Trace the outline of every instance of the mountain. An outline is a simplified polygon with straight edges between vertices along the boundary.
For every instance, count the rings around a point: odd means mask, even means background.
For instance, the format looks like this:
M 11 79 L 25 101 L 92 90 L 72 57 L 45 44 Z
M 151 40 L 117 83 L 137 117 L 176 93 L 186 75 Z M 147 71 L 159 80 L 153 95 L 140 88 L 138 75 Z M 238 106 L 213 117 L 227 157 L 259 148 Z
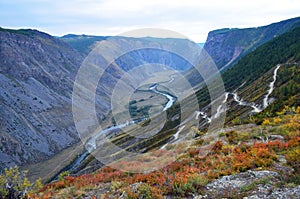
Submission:
M 105 39 L 105 37 L 96 37 L 67 35 L 62 38 L 56 38 L 45 33 L 29 29 L 14 30 L 0 28 L 0 35 L 0 67 L 0 85 L 1 89 L 0 94 L 0 128 L 0 170 L 8 166 L 30 164 L 45 160 L 80 141 L 73 119 L 72 110 L 72 94 L 75 78 L 79 68 L 83 62 L 86 55 L 97 39 Z M 145 63 L 166 64 L 177 70 L 187 70 L 190 66 L 176 55 L 165 52 L 146 49 L 138 52 L 134 51 L 120 57 L 114 63 L 110 64 L 98 82 L 95 105 L 97 120 L 101 121 L 106 118 L 107 125 L 112 125 L 113 121 L 110 117 L 111 97 L 114 87 L 120 78 L 134 67 Z M 167 39 L 163 42 L 158 38 L 146 38 L 142 39 L 115 37 L 114 39 L 120 47 L 125 49 L 129 46 L 141 45 L 141 47 L 150 43 L 155 46 L 161 43 L 165 46 L 171 48 L 185 41 L 178 39 Z M 150 77 L 156 71 L 165 71 L 162 67 L 153 67 L 138 74 L 140 78 Z M 101 55 L 98 54 L 100 58 L 89 58 L 101 67 L 107 63 L 101 59 Z M 97 74 L 91 73 L 84 81 L 88 83 Z M 78 106 L 74 105 L 80 111 L 86 110 L 87 106 Z M 85 124 L 91 132 L 98 127 Z M 84 96 L 84 92 L 89 92 L 91 88 L 85 88 L 80 96 Z M 134 88 L 133 81 L 127 85 Z M 76 49 L 72 48 L 72 40 L 73 44 Z M 69 44 L 64 41 L 68 40 Z
M 274 115 L 276 112 L 281 111 L 287 106 L 291 107 L 295 107 L 299 106 L 299 94 L 300 90 L 298 88 L 299 83 L 300 47 L 299 36 L 300 38 L 300 27 L 298 27 L 281 35 L 258 47 L 252 52 L 249 53 L 242 58 L 231 68 L 225 71 L 222 75 L 226 91 L 227 100 L 226 117 L 227 122 L 229 122 L 236 118 L 239 121 L 247 118 L 255 113 L 260 112 L 259 115 L 265 116 L 264 114 L 269 111 L 268 115 Z M 203 107 L 209 103 L 209 94 L 207 89 L 204 87 L 197 92 L 199 102 Z
M 205 43 L 204 48 L 211 56 L 214 61 L 219 69 L 229 68 L 235 64 L 239 59 L 255 49 L 259 46 L 284 33 L 300 25 L 300 17 L 298 17 L 275 23 L 265 26 L 253 28 L 240 29 L 234 28 L 228 28 L 216 30 L 209 32 L 207 39 Z
M 28 163 L 37 162 L 46 159 L 72 144 L 77 143 L 79 140 L 74 124 L 71 109 L 71 97 L 74 79 L 77 71 L 83 59 L 79 53 L 65 43 L 45 33 L 34 30 L 25 29 L 21 30 L 1 29 L 0 30 L 0 83 L 0 121 L 1 125 L 0 132 L 1 147 L 0 156 L 0 165 L 1 171 L 4 167 Z
M 270 25 L 253 28 L 237 29 L 239 28 L 227 28 L 216 30 L 209 32 L 208 36 L 203 48 L 211 57 L 211 58 L 215 63 L 216 67 L 222 72 L 227 69 L 233 66 L 244 56 L 253 51 L 258 47 L 263 44 L 282 34 L 291 30 L 296 27 L 300 26 L 300 17 L 298 17 L 271 24 Z M 197 90 L 200 84 L 203 83 L 203 79 L 199 76 L 198 72 L 193 68 L 190 70 L 185 72 L 185 76 L 189 81 Z
M 277 37 L 261 46 L 241 59 L 236 65 L 224 73 L 223 77 L 226 89 L 231 90 L 239 88 L 238 92 L 244 100 L 257 104 L 260 109 L 267 109 L 262 113 L 267 112 L 272 115 L 277 112 L 283 110 L 285 106 L 296 107 L 300 104 L 299 97 L 299 86 L 300 46 L 299 38 L 300 36 L 300 27 L 298 27 Z M 270 90 L 271 84 L 273 81 L 274 90 L 267 96 L 268 92 L 265 91 Z M 237 114 L 236 110 L 233 114 Z
M 110 37 L 108 36 L 98 36 L 84 35 L 86 34 L 81 35 L 69 34 L 61 37 L 59 38 L 63 41 L 67 43 L 75 49 L 80 53 L 86 56 L 87 56 L 90 51 L 95 47 L 95 43 L 99 41 L 105 40 L 106 39 Z

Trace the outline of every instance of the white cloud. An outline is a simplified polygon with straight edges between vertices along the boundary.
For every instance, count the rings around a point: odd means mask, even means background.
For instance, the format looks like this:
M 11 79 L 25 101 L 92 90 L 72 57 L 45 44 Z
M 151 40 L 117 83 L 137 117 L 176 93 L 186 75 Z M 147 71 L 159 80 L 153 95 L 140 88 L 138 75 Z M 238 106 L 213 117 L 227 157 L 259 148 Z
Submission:
M 296 0 L 276 1 L 272 0 L 254 0 L 250 1 L 230 0 L 155 0 L 148 1 L 134 0 L 75 0 L 69 1 L 39 0 L 11 0 L 6 2 L 0 2 L 0 25 L 6 27 L 30 27 L 47 31 L 52 34 L 61 35 L 70 32 L 103 35 L 114 35 L 137 28 L 167 28 L 179 32 L 196 41 L 204 41 L 208 31 L 219 28 L 230 27 L 249 27 L 265 25 L 274 22 L 298 16 L 300 9 L 300 2 Z

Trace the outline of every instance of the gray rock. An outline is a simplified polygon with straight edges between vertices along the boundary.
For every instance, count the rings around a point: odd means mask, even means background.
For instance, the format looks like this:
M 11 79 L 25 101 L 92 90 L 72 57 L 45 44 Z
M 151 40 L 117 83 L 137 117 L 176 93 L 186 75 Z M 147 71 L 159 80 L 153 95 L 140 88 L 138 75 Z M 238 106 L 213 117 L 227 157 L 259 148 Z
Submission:
M 276 140 L 276 139 L 280 140 L 284 140 L 284 137 L 280 135 L 271 135 L 268 137 L 272 140 Z
M 238 197 L 238 198 L 242 197 L 245 199 L 256 199 L 265 198 L 269 199 L 280 198 L 284 199 L 287 198 L 300 198 L 300 186 L 290 187 L 276 188 L 276 183 L 280 182 L 281 176 L 277 172 L 265 170 L 263 171 L 253 171 L 249 170 L 249 171 L 242 173 L 234 175 L 224 176 L 211 182 L 206 186 L 207 190 L 206 195 L 202 196 L 196 196 L 193 198 L 217 198 Z

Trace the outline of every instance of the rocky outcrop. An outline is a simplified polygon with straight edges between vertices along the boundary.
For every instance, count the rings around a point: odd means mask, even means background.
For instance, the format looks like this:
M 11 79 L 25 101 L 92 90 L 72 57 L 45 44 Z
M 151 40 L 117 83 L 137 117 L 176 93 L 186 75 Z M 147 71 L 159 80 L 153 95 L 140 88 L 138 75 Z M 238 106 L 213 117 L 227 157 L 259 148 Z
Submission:
M 277 172 L 265 170 L 259 171 L 250 171 L 252 170 L 246 172 L 228 176 L 224 176 L 220 178 L 209 183 L 206 187 L 207 191 L 206 191 L 205 195 L 194 196 L 195 199 L 206 198 L 232 198 L 255 199 L 264 198 L 269 199 L 278 198 L 282 199 L 289 198 L 300 198 L 300 186 L 295 185 L 279 186 L 282 176 Z
M 299 17 L 264 26 L 255 28 L 237 29 L 222 29 L 216 30 L 209 32 L 204 48 L 212 58 L 215 62 L 218 68 L 221 69 L 226 68 L 231 66 L 238 61 L 238 60 L 249 52 L 254 50 L 257 47 L 269 41 L 275 37 L 280 35 L 298 26 L 300 22 L 300 18 Z

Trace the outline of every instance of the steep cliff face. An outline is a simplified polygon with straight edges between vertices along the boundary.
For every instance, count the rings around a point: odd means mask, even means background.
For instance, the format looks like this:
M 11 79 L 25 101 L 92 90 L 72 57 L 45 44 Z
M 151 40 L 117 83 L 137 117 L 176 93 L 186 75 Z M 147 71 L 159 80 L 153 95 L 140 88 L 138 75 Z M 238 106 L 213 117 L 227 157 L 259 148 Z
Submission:
M 255 28 L 239 29 L 223 29 L 211 31 L 208 35 L 204 48 L 211 56 L 215 62 L 218 68 L 222 69 L 227 68 L 234 65 L 239 59 L 259 46 L 269 41 L 275 37 L 280 35 L 296 27 L 300 24 L 300 19 L 299 17 L 264 26 Z
M 74 78 L 83 58 L 78 52 L 70 47 L 65 43 L 47 34 L 33 30 L 12 30 L 0 29 L 0 36 L 0 108 L 0 169 L 6 166 L 10 166 L 16 164 L 30 163 L 42 160 L 54 154 L 72 144 L 79 141 L 73 121 L 71 109 L 71 97 Z

